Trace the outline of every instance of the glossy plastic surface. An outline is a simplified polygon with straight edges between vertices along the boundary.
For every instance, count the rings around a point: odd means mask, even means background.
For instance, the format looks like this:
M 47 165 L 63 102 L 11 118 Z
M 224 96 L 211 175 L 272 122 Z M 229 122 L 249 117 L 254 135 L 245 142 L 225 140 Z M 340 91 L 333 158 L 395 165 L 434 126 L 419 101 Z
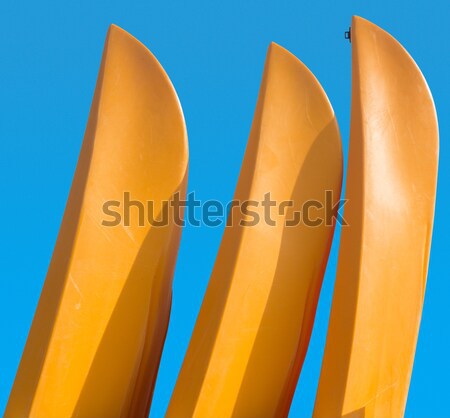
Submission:
M 104 226 L 101 222 L 112 219 L 103 212 L 105 201 L 115 200 L 124 204 L 124 193 L 129 191 L 131 200 L 145 202 L 153 199 L 156 213 L 160 213 L 176 192 L 185 193 L 188 159 L 187 138 L 182 112 L 175 91 L 163 69 L 152 54 L 134 38 L 118 27 L 112 25 L 108 34 L 86 133 L 60 231 L 45 283 L 6 410 L 5 417 L 143 417 L 147 416 L 167 326 L 171 301 L 171 283 L 181 230 L 171 222 L 165 227 L 153 228 L 146 222 L 139 227 L 136 207 L 131 208 L 130 226 L 124 226 L 124 218 L 118 226 Z
M 267 222 L 261 205 L 248 208 L 261 219 L 252 226 L 239 224 L 241 220 L 253 222 L 255 217 L 232 208 L 230 226 L 226 228 L 212 275 L 180 374 L 167 413 L 167 417 L 254 417 L 287 415 L 308 344 L 323 276 L 333 234 L 334 224 L 309 226 L 302 222 L 295 226 L 286 226 L 285 222 L 294 217 L 293 212 L 301 210 L 305 202 L 314 200 L 325 206 L 325 190 L 333 191 L 332 205 L 339 200 L 342 177 L 341 141 L 334 113 L 322 88 L 310 71 L 295 57 L 280 46 L 272 44 L 269 50 L 252 128 L 234 199 L 241 202 L 247 201 L 262 202 L 267 192 L 278 205 L 270 209 L 274 227 Z M 325 210 L 309 210 L 310 220 L 325 219 Z M 293 207 L 280 208 L 283 201 L 293 201 Z
M 324 357 L 314 413 L 314 417 L 401 417 L 404 413 L 414 357 L 424 297 L 434 213 L 438 156 L 438 128 L 434 104 L 428 87 L 418 67 L 402 46 L 390 35 L 375 25 L 359 17 L 354 17 L 352 25 L 353 71 L 350 148 L 346 194 L 347 204 L 343 215 L 350 226 L 343 228 L 331 315 Z

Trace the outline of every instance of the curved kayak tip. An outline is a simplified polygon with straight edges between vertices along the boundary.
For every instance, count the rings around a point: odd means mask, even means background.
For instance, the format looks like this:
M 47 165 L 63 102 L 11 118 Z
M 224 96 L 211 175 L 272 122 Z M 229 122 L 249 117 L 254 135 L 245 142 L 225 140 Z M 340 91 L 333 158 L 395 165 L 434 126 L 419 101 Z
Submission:
M 326 109 L 329 112 L 330 120 L 335 118 L 334 110 L 330 101 L 323 87 L 315 75 L 308 66 L 289 50 L 273 41 L 269 45 L 267 55 L 266 66 L 272 65 L 273 62 L 280 62 L 285 61 L 286 64 L 290 63 L 294 70 L 295 66 L 297 71 L 296 76 L 299 80 L 303 79 L 309 87 L 314 86 L 315 93 L 328 104 L 322 109 Z
M 404 59 L 408 60 L 417 71 L 422 79 L 425 87 L 428 92 L 430 98 L 435 112 L 436 113 L 434 101 L 429 87 L 425 77 L 422 72 L 418 64 L 404 46 L 391 34 L 374 23 L 360 16 L 355 15 L 352 17 L 351 36 L 352 41 L 360 37 L 364 37 L 365 35 L 370 33 L 372 37 L 376 37 L 382 39 L 391 44 L 391 47 L 396 54 L 400 54 L 404 56 Z
M 415 85 L 416 94 L 421 96 L 422 105 L 426 107 L 430 122 L 434 123 L 438 139 L 438 121 L 436 109 L 433 97 L 427 81 L 418 64 L 404 46 L 391 34 L 374 23 L 362 17 L 354 15 L 352 19 L 351 35 L 354 49 L 355 61 L 361 61 L 361 56 L 371 54 L 374 50 L 374 40 L 378 46 L 376 50 L 383 48 L 391 56 L 390 60 L 398 66 L 402 65 L 405 70 L 403 74 L 404 77 L 409 77 L 411 82 Z M 437 153 L 439 148 L 439 142 L 437 139 Z M 398 72 L 400 67 L 394 69 Z
M 179 116 L 182 120 L 184 128 L 184 138 L 185 158 L 187 163 L 189 151 L 188 146 L 188 138 L 186 125 L 183 111 L 181 103 L 176 90 L 171 79 L 163 66 L 149 48 L 126 30 L 116 24 L 112 23 L 109 27 L 106 37 L 105 46 L 105 52 L 112 45 L 125 43 L 125 48 L 136 48 L 140 49 L 142 54 L 148 57 L 155 64 L 164 80 L 166 84 L 167 90 L 173 94 L 173 98 L 176 102 L 178 107 Z

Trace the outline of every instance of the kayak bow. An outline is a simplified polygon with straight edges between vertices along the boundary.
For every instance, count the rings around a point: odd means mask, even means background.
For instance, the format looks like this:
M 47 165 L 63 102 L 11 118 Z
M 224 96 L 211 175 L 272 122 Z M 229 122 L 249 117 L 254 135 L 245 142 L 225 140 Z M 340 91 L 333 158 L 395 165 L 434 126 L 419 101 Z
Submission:
M 334 224 L 325 222 L 325 196 L 327 190 L 332 192 L 332 206 L 339 200 L 342 177 L 342 160 L 340 136 L 333 110 L 322 88 L 314 76 L 297 58 L 274 43 L 269 50 L 254 119 L 234 199 L 240 202 L 263 202 L 268 192 L 277 204 L 271 211 L 273 226 L 266 222 L 263 207 L 253 205 L 251 217 L 244 207 L 232 211 L 222 241 L 212 275 L 167 413 L 167 417 L 254 417 L 287 415 L 295 387 L 306 352 L 312 328 L 319 293 L 333 235 Z M 308 202 L 315 201 L 323 205 L 313 215 L 314 220 L 323 219 L 320 225 L 311 226 L 303 222 L 291 227 L 285 224 Z M 294 205 L 282 213 L 281 202 L 291 201 Z
M 351 36 L 353 48 L 353 76 L 350 144 L 346 197 L 349 201 L 343 214 L 350 227 L 343 228 L 339 256 L 338 268 L 326 345 L 314 413 L 314 417 L 400 417 L 404 414 L 419 328 L 425 289 L 434 213 L 438 157 L 438 127 L 433 100 L 425 80 L 416 64 L 402 46 L 390 35 L 375 25 L 359 17 L 353 17 Z
M 130 417 L 147 417 L 169 317 L 171 298 L 171 283 L 181 230 L 170 220 L 166 226 L 157 228 L 132 222 L 128 227 L 122 222 L 115 226 L 105 226 L 104 204 L 108 201 L 122 202 L 127 191 L 134 201 L 145 202 L 151 198 L 158 214 L 163 212 L 175 193 L 185 194 L 188 160 L 187 137 L 181 108 L 171 82 L 154 56 L 139 42 L 120 28 L 112 25 L 108 34 L 86 133 L 60 231 L 44 286 L 4 417 Z

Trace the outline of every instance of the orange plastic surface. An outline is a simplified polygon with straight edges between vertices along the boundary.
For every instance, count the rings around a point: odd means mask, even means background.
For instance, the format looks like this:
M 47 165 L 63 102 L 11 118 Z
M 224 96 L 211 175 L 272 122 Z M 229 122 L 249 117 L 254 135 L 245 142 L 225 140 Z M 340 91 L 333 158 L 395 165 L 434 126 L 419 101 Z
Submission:
M 400 417 L 404 414 L 419 328 L 425 289 L 434 212 L 438 157 L 438 128 L 434 104 L 426 82 L 418 67 L 402 46 L 390 35 L 375 25 L 359 17 L 354 17 L 351 30 L 353 70 L 351 128 L 346 198 L 350 199 L 345 208 L 344 217 L 350 226 L 342 231 L 337 275 L 325 352 L 314 412 L 314 417 Z
M 241 220 L 252 222 L 254 218 L 236 208 L 232 209 L 232 226 L 226 228 L 212 275 L 183 365 L 167 413 L 167 417 L 247 417 L 283 416 L 287 414 L 309 341 L 319 293 L 335 225 L 306 226 L 303 222 L 296 226 L 286 226 L 285 222 L 309 199 L 324 203 L 326 190 L 333 191 L 333 205 L 339 200 L 342 177 L 341 141 L 333 110 L 321 86 L 309 70 L 295 57 L 280 46 L 272 44 L 269 50 L 254 119 L 234 199 L 241 202 L 250 200 L 262 202 L 266 193 L 271 191 L 271 198 L 278 203 L 292 200 L 294 205 L 281 214 L 280 207 L 272 207 L 271 214 L 276 226 L 271 226 L 266 222 L 261 205 L 250 209 L 261 217 L 256 226 L 240 225 Z M 323 209 L 309 212 L 314 219 L 326 217 Z
M 129 192 L 132 199 L 143 202 L 154 200 L 156 214 L 179 190 L 183 199 L 186 186 L 188 155 L 186 130 L 179 101 L 168 77 L 153 55 L 133 37 L 114 25 L 109 31 L 83 145 L 52 260 L 4 417 L 60 418 L 65 417 L 147 417 L 167 326 L 171 301 L 171 283 L 181 230 L 171 222 L 165 227 L 155 228 L 146 223 L 139 227 L 137 214 L 133 214 L 130 226 L 103 226 L 103 204 L 110 200 L 124 201 L 124 192 Z

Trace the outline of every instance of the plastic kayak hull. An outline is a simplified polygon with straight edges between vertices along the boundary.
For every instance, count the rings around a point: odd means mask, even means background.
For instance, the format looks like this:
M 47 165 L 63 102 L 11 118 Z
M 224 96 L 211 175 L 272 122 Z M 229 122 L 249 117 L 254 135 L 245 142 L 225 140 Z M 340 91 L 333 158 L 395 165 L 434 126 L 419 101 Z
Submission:
M 333 206 L 339 200 L 342 177 L 342 157 L 340 136 L 333 110 L 321 86 L 309 70 L 295 56 L 273 43 L 269 49 L 252 127 L 234 199 L 241 203 L 241 208 L 232 208 L 209 284 L 167 413 L 167 417 L 254 417 L 287 415 L 310 337 L 319 293 L 333 235 L 334 222 L 325 222 L 325 201 L 326 190 L 331 191 Z M 310 211 L 310 221 L 324 220 L 312 227 L 307 221 L 288 227 L 286 222 L 294 219 L 294 212 L 301 210 L 308 201 L 319 202 L 324 208 Z M 266 216 L 267 212 L 261 205 L 268 192 L 277 206 L 271 207 L 271 223 Z M 279 208 L 287 201 L 293 202 L 291 207 Z M 253 202 L 248 208 L 241 202 Z
M 171 300 L 171 283 L 181 230 L 170 219 L 166 226 L 155 228 L 148 223 L 140 224 L 133 211 L 127 227 L 124 218 L 114 226 L 103 223 L 115 221 L 104 209 L 105 202 L 112 201 L 125 205 L 124 192 L 134 201 L 153 201 L 155 214 L 161 214 L 176 192 L 185 193 L 187 175 L 188 155 L 186 129 L 178 99 L 169 79 L 155 57 L 133 37 L 118 27 L 112 26 L 109 30 L 86 132 L 58 238 L 37 309 L 5 413 L 5 417 L 62 417 L 147 416 L 168 322 Z
M 400 417 L 404 414 L 419 328 L 424 297 L 433 222 L 438 160 L 438 125 L 432 97 L 424 78 L 414 61 L 400 44 L 390 35 L 375 25 L 359 17 L 354 17 L 351 31 L 353 72 L 352 77 L 352 100 L 350 146 L 346 192 L 347 204 L 343 215 L 350 226 L 342 230 L 337 275 L 325 351 L 314 412 L 314 417 Z

